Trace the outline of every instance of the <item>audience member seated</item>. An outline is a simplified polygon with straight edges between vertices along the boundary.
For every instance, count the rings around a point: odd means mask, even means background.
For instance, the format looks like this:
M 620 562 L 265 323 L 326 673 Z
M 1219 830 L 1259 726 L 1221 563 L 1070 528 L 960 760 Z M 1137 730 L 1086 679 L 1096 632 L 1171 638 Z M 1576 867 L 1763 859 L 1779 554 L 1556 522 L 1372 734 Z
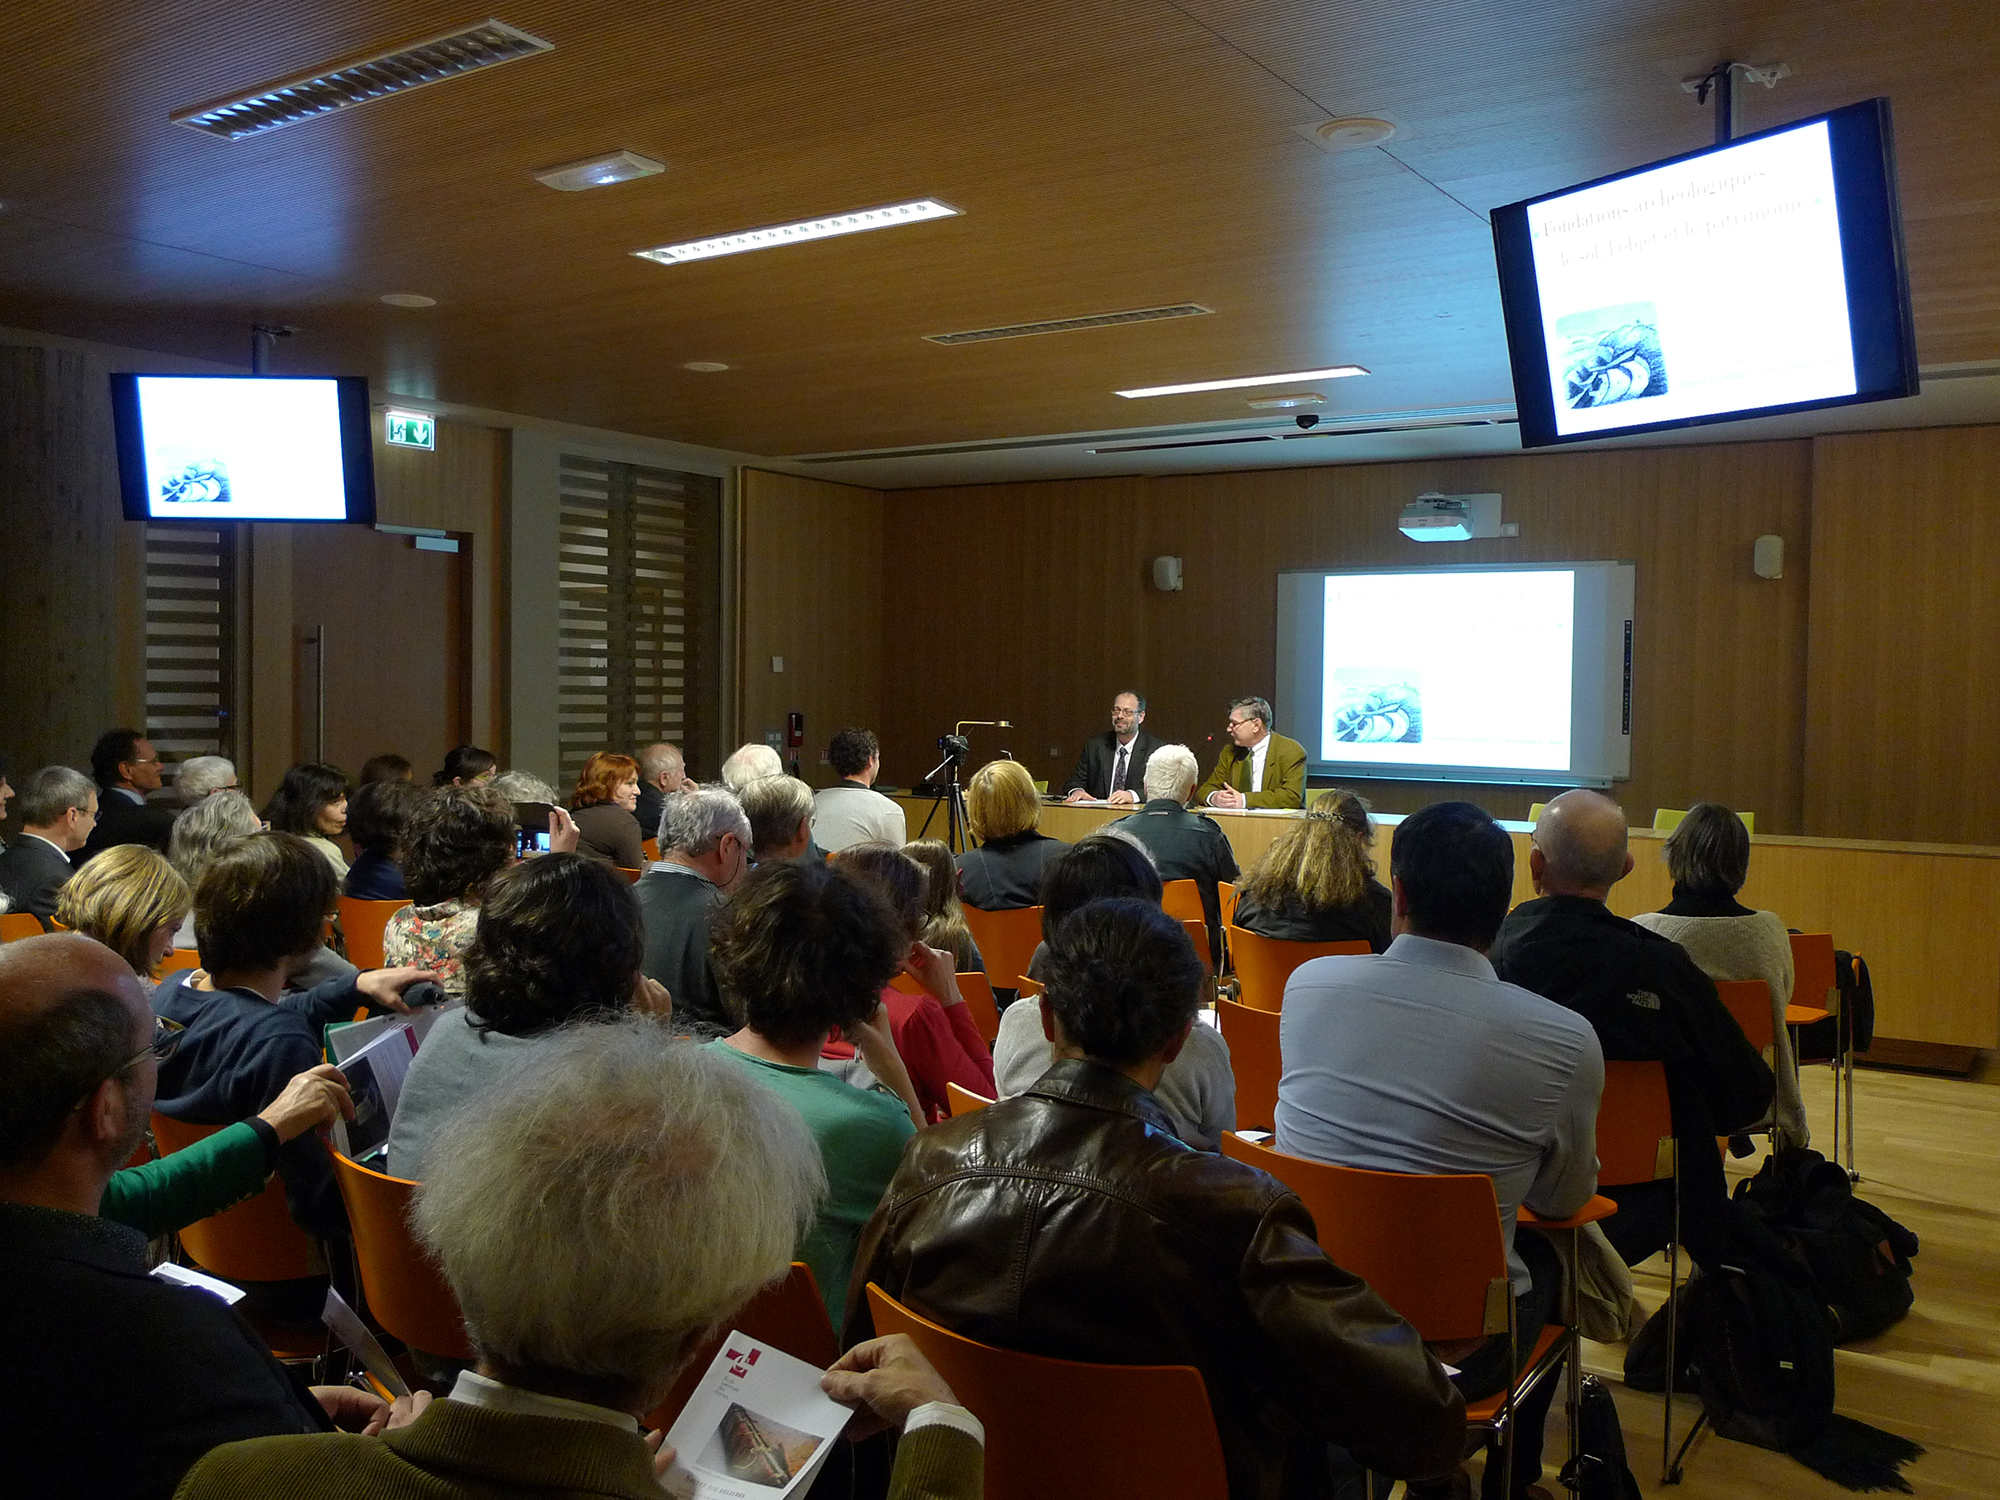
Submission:
M 833 864 L 778 861 L 751 871 L 718 918 L 714 938 L 715 970 L 731 1006 L 746 1019 L 742 1028 L 716 1046 L 799 1111 L 820 1147 L 829 1192 L 800 1248 L 837 1327 L 847 1300 L 857 1237 L 882 1197 L 906 1141 L 925 1119 L 897 1050 L 879 993 L 902 964 L 908 948 L 893 914 L 873 887 Z M 856 1044 L 875 1081 L 873 1088 L 858 1088 L 819 1067 L 821 1048 L 831 1031 Z
M 149 803 L 148 797 L 162 787 L 160 759 L 151 742 L 135 729 L 112 729 L 100 737 L 93 748 L 91 758 L 93 775 L 100 789 L 99 819 L 73 863 L 81 865 L 102 849 L 128 843 L 143 844 L 163 852 L 176 814 L 173 808 Z
M 902 851 L 916 859 L 926 874 L 924 925 L 919 937 L 926 944 L 952 954 L 956 973 L 985 972 L 985 964 L 966 922 L 958 890 L 957 868 L 948 844 L 941 840 L 926 838 L 905 844 Z
M 1036 830 L 1042 802 L 1025 768 L 1011 759 L 988 762 L 973 774 L 966 786 L 966 813 L 970 833 L 980 846 L 956 855 L 962 901 L 983 910 L 1017 909 L 1037 904 L 1047 866 L 1067 845 Z
M 684 1362 L 762 1286 L 783 1273 L 821 1185 L 812 1142 L 797 1119 L 713 1052 L 673 1041 L 658 1027 L 634 1021 L 568 1032 L 510 1088 L 475 1100 L 441 1138 L 435 1169 L 417 1196 L 413 1225 L 456 1295 L 479 1360 L 450 1393 L 386 1438 L 294 1437 L 229 1444 L 198 1464 L 181 1493 L 185 1500 L 235 1500 L 245 1494 L 425 1500 L 444 1495 L 594 1496 L 612 1500 L 659 1500 L 656 1474 L 672 1457 L 641 1433 L 640 1419 L 665 1395 Z M 906 1338 L 854 1349 L 821 1382 L 833 1396 L 866 1409 L 865 1422 L 904 1428 L 887 1493 L 895 1500 L 976 1500 L 981 1472 L 980 1428 Z
M 1518 1310 L 1516 1343 L 1504 1335 L 1434 1351 L 1461 1371 L 1455 1381 L 1470 1402 L 1495 1394 L 1526 1364 L 1542 1327 L 1557 1316 L 1562 1267 L 1553 1246 L 1536 1232 L 1516 1229 L 1521 1204 L 1549 1218 L 1565 1218 L 1589 1202 L 1596 1184 L 1595 1124 L 1604 1068 L 1596 1036 L 1582 1017 L 1497 977 L 1485 956 L 1512 899 L 1512 839 L 1482 809 L 1461 801 L 1427 806 L 1399 825 L 1392 846 L 1393 942 L 1382 956 L 1317 958 L 1294 972 L 1287 986 L 1281 1024 L 1282 1073 L 1274 1145 L 1289 1154 L 1377 1172 L 1489 1175 L 1495 1188 Z M 1551 1378 L 1518 1408 L 1513 1497 L 1524 1497 L 1539 1474 L 1543 1421 L 1558 1383 Z M 1505 1500 L 1497 1463 L 1485 1491 L 1491 1500 Z M 1449 1495 L 1450 1486 L 1412 1486 L 1413 1494 Z
M 61 888 L 74 872 L 69 855 L 83 848 L 95 824 L 99 803 L 98 790 L 88 778 L 68 767 L 54 766 L 35 771 L 24 780 L 19 799 L 23 833 L 0 853 L 0 894 L 5 896 L 8 910 L 32 913 L 46 925 L 54 917 Z
M 1311 1219 L 1297 1197 L 1259 1169 L 1183 1144 L 1153 1092 L 1196 1022 L 1203 969 L 1182 925 L 1146 901 L 1119 899 L 1091 903 L 1051 933 L 1049 989 L 1037 1002 L 1058 1060 L 1031 1091 L 923 1131 L 907 1150 L 856 1259 L 845 1337 L 863 1339 L 874 1330 L 862 1287 L 871 1280 L 908 1307 L 968 1338 L 1045 1357 L 1115 1364 L 1191 1365 L 1203 1374 L 1234 1499 L 1331 1494 L 1331 1444 L 1382 1475 L 1423 1480 L 1452 1473 L 1464 1444 L 1463 1400 L 1415 1334 L 1364 1282 L 1333 1265 L 1318 1248 Z
M 406 782 L 412 780 L 413 769 L 409 759 L 394 753 L 383 753 L 371 757 L 363 764 L 357 784 L 364 785 L 377 781 L 393 780 Z
M 1390 944 L 1391 893 L 1375 876 L 1372 852 L 1376 832 L 1366 802 L 1352 791 L 1331 790 L 1318 793 L 1305 817 L 1276 840 L 1237 884 L 1234 926 L 1268 938 L 1306 942 L 1366 941 L 1373 953 L 1382 953 Z
M 634 811 L 645 837 L 657 840 L 667 799 L 696 786 L 685 774 L 685 763 L 680 749 L 671 743 L 661 742 L 646 746 L 637 758 L 640 772 L 638 804 Z
M 522 770 L 512 769 L 496 775 L 489 784 L 492 790 L 512 804 L 535 803 L 558 806 L 562 803 L 559 794 L 545 782 L 531 773 Z
M 1595 1028 L 1605 1060 L 1658 1060 L 1664 1064 L 1680 1158 L 1680 1240 L 1700 1266 L 1712 1266 L 1724 1240 L 1728 1190 L 1714 1139 L 1755 1123 L 1771 1107 L 1774 1085 L 1771 1073 L 1721 1002 L 1711 981 L 1679 945 L 1607 910 L 1610 887 L 1632 870 L 1624 811 L 1607 796 L 1578 788 L 1552 799 L 1535 826 L 1529 867 L 1538 898 L 1518 905 L 1502 924 L 1490 955 L 1498 975 L 1580 1013 Z M 1671 1183 L 1604 1189 L 1621 1210 L 1602 1227 L 1628 1265 L 1663 1249 L 1673 1232 L 1674 1204 Z
M 262 833 L 235 841 L 213 857 L 193 895 L 201 969 L 167 975 L 152 999 L 155 1013 L 184 1028 L 178 1050 L 159 1068 L 157 1109 L 172 1118 L 198 1124 L 227 1125 L 254 1116 L 277 1098 L 291 1078 L 321 1062 L 323 1028 L 331 1021 L 349 1019 L 357 1007 L 406 1011 L 403 991 L 432 975 L 415 966 L 375 970 L 287 996 L 284 985 L 320 950 L 325 914 L 336 898 L 332 873 L 318 853 L 294 834 Z M 305 1233 L 328 1239 L 345 1238 L 348 1223 L 324 1148 L 316 1135 L 304 1134 L 280 1150 L 278 1166 L 293 1219 Z
M 927 880 L 923 867 L 901 850 L 885 844 L 873 843 L 851 846 L 841 858 L 841 868 L 874 887 L 896 918 L 906 945 L 900 971 L 924 987 L 920 995 L 885 986 L 880 997 L 888 1010 L 894 1042 L 911 1080 L 926 1121 L 935 1122 L 951 1116 L 946 1084 L 952 1081 L 986 1099 L 995 1096 L 994 1064 L 988 1047 L 979 1034 L 957 986 L 954 956 L 921 941 Z M 829 1044 L 828 1055 L 838 1059 L 852 1054 L 849 1043 Z
M 301 836 L 329 862 L 338 881 L 344 880 L 350 869 L 341 847 L 334 841 L 346 828 L 349 784 L 344 773 L 334 766 L 321 763 L 303 763 L 289 768 L 264 809 L 264 823 L 272 830 Z
M 168 859 L 192 892 L 215 852 L 230 840 L 261 831 L 263 823 L 249 799 L 240 791 L 219 791 L 184 811 L 176 820 L 168 845 Z M 192 950 L 196 944 L 191 910 L 175 937 L 172 947 Z
M 403 871 L 412 904 L 392 914 L 384 928 L 384 960 L 392 965 L 416 965 L 435 972 L 447 992 L 456 998 L 464 995 L 463 955 L 475 932 L 480 904 L 490 881 L 515 859 L 516 827 L 512 806 L 485 785 L 448 785 L 425 794 L 411 815 L 404 846 Z
M 1773 1114 L 1759 1124 L 1775 1123 L 1781 1146 L 1808 1146 L 1809 1134 L 1785 1012 L 1792 999 L 1795 978 L 1789 931 L 1777 913 L 1749 909 L 1736 899 L 1747 877 L 1751 848 L 1749 832 L 1735 812 L 1717 803 L 1699 803 L 1689 809 L 1664 843 L 1664 854 L 1673 883 L 1673 900 L 1660 912 L 1637 915 L 1636 923 L 1679 944 L 1713 981 L 1763 980 L 1770 990 L 1775 1060 L 1773 1067 L 1776 1083 Z
M 1219 882 L 1236 880 L 1240 871 L 1232 849 L 1220 826 L 1210 817 L 1187 809 L 1199 774 L 1196 758 L 1188 747 L 1176 744 L 1157 747 L 1147 761 L 1144 782 L 1145 803 L 1140 812 L 1119 822 L 1119 831 L 1139 842 L 1151 854 L 1162 881 L 1192 878 L 1196 883 L 1209 933 L 1212 963 L 1219 963 L 1222 955 Z
M 580 836 L 576 852 L 624 869 L 641 870 L 647 863 L 642 848 L 645 836 L 633 812 L 639 798 L 639 769 L 636 760 L 621 754 L 599 752 L 592 755 L 581 771 L 569 804 Z
M 7 1414 L 7 1492 L 49 1500 L 167 1500 L 190 1465 L 217 1444 L 250 1437 L 322 1431 L 334 1420 L 357 1427 L 388 1418 L 386 1402 L 348 1387 L 299 1387 L 234 1310 L 214 1296 L 149 1277 L 146 1232 L 98 1216 L 109 1183 L 143 1138 L 154 1101 L 157 1058 L 175 1046 L 177 1032 L 155 1020 L 126 961 L 81 934 L 56 934 L 0 946 L 0 1317 L 7 1330 L 8 1359 L 0 1362 L 0 1406 Z
M 644 938 L 631 885 L 614 870 L 578 854 L 550 854 L 522 862 L 497 876 L 479 913 L 475 938 L 465 953 L 466 1005 L 439 1018 L 425 1038 L 404 1082 L 388 1141 L 388 1170 L 398 1177 L 421 1180 L 433 1138 L 453 1110 L 544 1053 L 560 1027 L 573 1020 L 609 1020 L 634 1007 L 664 1016 L 671 1007 L 666 991 L 639 974 Z
M 734 795 L 740 796 L 743 789 L 753 781 L 765 777 L 783 774 L 783 763 L 776 749 L 764 743 L 750 743 L 741 746 L 725 759 L 719 776 L 723 787 Z
M 721 999 L 710 957 L 710 926 L 727 893 L 749 869 L 751 827 L 735 796 L 720 788 L 706 787 L 670 802 L 661 839 L 661 857 L 635 886 L 645 933 L 643 972 L 674 995 L 676 1028 L 708 1039 L 727 1034 L 742 1024 Z
M 413 814 L 427 794 L 409 781 L 386 780 L 361 784 L 349 802 L 347 832 L 356 849 L 356 856 L 343 882 L 343 893 L 352 899 L 372 901 L 409 900 L 409 892 L 399 861 Z
M 236 767 L 226 758 L 216 754 L 191 757 L 180 764 L 174 789 L 183 806 L 191 806 L 219 791 L 240 789 Z
M 442 766 L 432 777 L 433 788 L 452 786 L 465 787 L 491 781 L 497 771 L 497 758 L 488 750 L 469 744 L 461 744 L 448 751 Z
M 834 735 L 828 747 L 828 763 L 841 781 L 816 793 L 813 817 L 813 839 L 821 849 L 835 853 L 862 842 L 877 842 L 900 845 L 908 838 L 903 807 L 871 789 L 881 766 L 877 737 L 867 729 L 847 728 Z
M 1090 902 L 1118 896 L 1160 905 L 1163 884 L 1144 847 L 1108 829 L 1080 840 L 1051 864 L 1042 892 L 1044 933 L 1052 934 Z M 1172 1120 L 1178 1138 L 1201 1150 L 1216 1151 L 1223 1134 L 1236 1126 L 1235 1084 L 1228 1046 L 1217 1028 L 1198 1024 L 1167 1063 L 1153 1094 Z M 1055 1062 L 1054 1048 L 1037 1005 L 1019 1000 L 1004 1010 L 994 1052 L 999 1093 L 1010 1098 L 1031 1090 Z M 1030 977 L 1047 981 L 1049 944 L 1046 939 L 1029 962 Z
M 824 858 L 814 845 L 811 827 L 814 792 L 803 780 L 787 775 L 760 778 L 746 786 L 739 799 L 751 830 L 752 850 L 754 862 L 786 858 Z
M 144 845 L 119 845 L 105 851 L 73 875 L 59 894 L 56 918 L 64 927 L 96 939 L 128 962 L 148 996 L 155 988 L 154 974 L 174 944 L 176 935 L 193 910 L 191 889 L 166 858 Z

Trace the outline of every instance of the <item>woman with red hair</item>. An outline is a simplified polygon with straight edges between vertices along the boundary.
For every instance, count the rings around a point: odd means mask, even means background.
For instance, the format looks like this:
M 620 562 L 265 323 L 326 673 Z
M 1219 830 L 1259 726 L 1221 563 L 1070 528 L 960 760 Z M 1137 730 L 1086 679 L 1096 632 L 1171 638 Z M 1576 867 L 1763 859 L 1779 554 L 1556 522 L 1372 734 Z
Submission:
M 643 869 L 645 862 L 642 847 L 644 836 L 633 811 L 638 800 L 639 768 L 633 757 L 601 751 L 592 755 L 580 774 L 569 804 L 580 834 L 576 852 L 627 869 Z

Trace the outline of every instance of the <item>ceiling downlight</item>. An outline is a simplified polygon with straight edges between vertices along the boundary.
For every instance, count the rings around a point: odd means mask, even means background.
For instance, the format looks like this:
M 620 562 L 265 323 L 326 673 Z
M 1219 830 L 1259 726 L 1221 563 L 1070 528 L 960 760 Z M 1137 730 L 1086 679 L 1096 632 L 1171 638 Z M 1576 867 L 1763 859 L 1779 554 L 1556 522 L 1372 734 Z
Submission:
M 1192 303 L 1122 311 L 940 334 L 922 335 L 925 340 L 936 344 L 950 346 L 994 340 L 1058 333 L 1212 314 L 1215 309 Z

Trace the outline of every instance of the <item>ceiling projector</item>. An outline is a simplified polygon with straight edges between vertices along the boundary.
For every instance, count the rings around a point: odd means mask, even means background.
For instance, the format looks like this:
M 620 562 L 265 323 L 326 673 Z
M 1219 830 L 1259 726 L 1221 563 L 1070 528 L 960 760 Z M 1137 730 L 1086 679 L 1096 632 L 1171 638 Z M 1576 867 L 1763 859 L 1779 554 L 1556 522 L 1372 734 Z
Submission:
M 1406 537 L 1419 542 L 1460 541 L 1501 536 L 1501 498 L 1500 494 L 1445 495 L 1429 491 L 1407 505 L 1400 515 L 1399 528 Z

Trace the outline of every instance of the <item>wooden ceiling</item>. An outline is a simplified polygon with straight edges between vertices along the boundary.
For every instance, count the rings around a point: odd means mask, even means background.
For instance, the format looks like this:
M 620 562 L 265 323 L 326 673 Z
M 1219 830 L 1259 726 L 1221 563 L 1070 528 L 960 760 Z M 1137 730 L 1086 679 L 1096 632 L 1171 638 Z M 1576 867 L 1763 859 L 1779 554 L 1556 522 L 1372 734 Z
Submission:
M 1333 417 L 1511 401 L 1486 214 L 1495 205 L 1706 144 L 1713 125 L 1678 82 L 1725 58 L 1791 64 L 1778 89 L 1742 88 L 1741 129 L 1756 129 L 1880 93 L 1893 98 L 1921 359 L 1929 366 L 2000 358 L 2000 164 L 1988 123 L 2000 112 L 2000 9 L 1986 0 L 1699 0 L 1183 0 L 1021 0 L 1017 4 L 511 0 L 491 12 L 421 0 L 177 0 L 148 6 L 79 0 L 17 24 L 0 81 L 0 323 L 240 364 L 252 320 L 297 323 L 279 371 L 368 373 L 376 389 L 765 455 L 826 453 L 1248 418 L 1241 392 L 1123 402 L 1116 387 L 1357 362 L 1374 374 L 1325 386 Z M 173 110 L 479 20 L 488 13 L 555 43 L 553 51 L 235 143 L 168 124 Z M 638 248 L 927 195 L 960 207 L 963 218 L 670 268 L 633 258 Z M 1188 301 L 1215 309 L 1206 317 L 946 348 L 921 335 Z M 622 147 L 669 162 L 665 175 L 580 194 L 546 190 L 531 170 Z M 1329 156 L 1294 128 L 1343 114 L 1380 115 L 1398 128 L 1385 147 Z M 437 298 L 428 310 L 383 306 L 398 291 Z M 688 373 L 695 359 L 729 363 L 726 374 Z

